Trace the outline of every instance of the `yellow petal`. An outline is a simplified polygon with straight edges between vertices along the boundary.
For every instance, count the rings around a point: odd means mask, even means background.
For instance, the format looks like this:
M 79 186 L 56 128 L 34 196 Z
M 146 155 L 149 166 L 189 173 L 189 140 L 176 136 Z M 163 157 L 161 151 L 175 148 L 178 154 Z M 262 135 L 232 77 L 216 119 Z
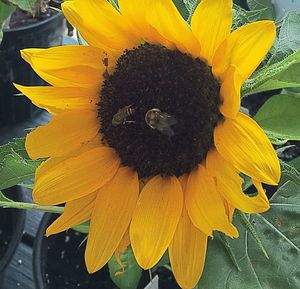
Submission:
M 224 158 L 235 166 L 237 170 L 257 180 L 271 185 L 275 185 L 279 182 L 280 176 L 280 167 L 278 158 L 275 151 L 266 135 L 256 122 L 244 114 L 238 113 L 235 120 L 225 119 L 225 121 L 215 128 L 214 137 L 214 142 L 218 151 Z
M 159 44 L 165 46 L 169 46 L 168 41 L 161 36 L 153 27 L 151 27 L 147 21 L 147 16 L 154 2 L 151 0 L 119 0 L 118 3 L 123 17 L 125 17 L 128 23 L 135 32 L 142 39 L 150 43 L 155 44 Z
M 92 139 L 87 142 L 83 143 L 80 147 L 72 151 L 68 154 L 68 157 L 72 157 L 81 155 L 83 153 L 93 149 L 101 147 L 105 147 L 105 146 L 102 141 L 102 137 L 100 133 L 98 132 L 96 136 Z
M 101 135 L 97 134 L 90 142 L 84 144 L 79 148 L 70 152 L 69 154 L 62 157 L 51 157 L 49 158 L 38 167 L 39 171 L 39 174 L 42 175 L 48 172 L 49 168 L 53 168 L 59 164 L 70 158 L 78 156 L 88 151 L 101 147 L 106 147 L 100 142 L 102 142 Z M 28 149 L 27 147 L 26 150 Z
M 65 1 L 62 5 L 62 11 L 70 23 L 77 28 L 83 37 L 90 45 L 105 49 L 121 53 L 126 49 L 130 49 L 134 46 L 139 44 L 140 39 L 130 28 L 124 17 L 106 0 L 76 0 L 72 1 Z
M 100 127 L 96 112 L 86 111 L 78 111 L 76 112 L 68 112 L 57 115 L 46 125 L 37 128 L 27 135 L 26 140 L 26 149 L 31 159 L 35 159 L 47 157 L 56 157 L 63 156 L 89 142 L 97 135 Z
M 106 68 L 103 63 L 103 60 L 108 54 L 102 50 L 94 47 L 86 46 L 60 46 L 46 49 L 25 49 L 21 51 L 21 55 L 32 67 L 39 76 L 49 83 L 55 86 L 65 87 L 69 86 L 80 87 L 90 87 L 99 88 L 101 85 L 103 77 L 102 75 Z
M 267 209 L 271 208 L 270 207 L 269 201 L 265 191 L 263 188 L 262 183 L 257 181 L 253 179 L 252 180 L 253 184 L 255 187 L 257 191 L 257 193 L 262 200 L 266 203 L 268 207 Z
M 231 118 L 235 118 L 240 108 L 240 104 L 241 100 L 240 96 L 240 92 L 242 84 L 242 78 L 240 74 L 235 66 L 231 65 L 228 70 L 221 86 L 220 94 L 222 99 L 222 103 L 220 107 L 220 112 L 226 117 Z
M 103 267 L 111 257 L 120 243 L 129 225 L 138 198 L 139 188 L 139 183 L 137 173 L 132 171 L 128 168 L 119 168 L 117 173 L 113 179 L 98 191 L 98 195 L 95 204 L 91 219 L 90 228 L 85 254 L 85 258 L 88 271 L 92 273 Z
M 97 194 L 93 193 L 86 196 L 69 202 L 65 205 L 63 214 L 59 217 L 47 228 L 46 235 L 47 237 L 51 235 L 56 234 L 81 224 L 90 219 L 93 209 L 95 201 Z
M 73 87 L 63 87 L 41 86 L 22 86 L 17 84 L 13 84 L 17 89 L 31 100 L 33 104 L 45 109 L 52 114 L 55 114 L 67 111 L 76 110 L 96 110 L 98 106 L 96 105 L 99 101 L 98 89 L 89 88 Z
M 179 182 L 176 177 L 163 178 L 159 176 L 156 176 L 149 181 L 141 192 L 136 210 L 135 210 L 130 228 L 130 237 L 133 251 L 139 265 L 144 269 L 148 269 L 154 266 L 160 259 L 169 245 L 172 239 L 182 211 L 183 203 L 183 193 Z
M 200 43 L 201 47 L 201 55 L 208 63 L 210 66 L 212 63 L 212 59 L 217 48 L 224 39 L 230 34 L 232 22 L 232 0 L 202 0 L 200 4 L 197 7 L 193 15 L 191 23 L 192 30 L 194 34 L 198 39 Z
M 191 54 L 192 56 L 197 57 L 200 55 L 200 46 L 198 41 L 192 32 L 190 28 L 181 16 L 179 12 L 174 4 L 171 0 L 158 0 L 153 2 L 152 8 L 149 12 L 147 20 L 150 25 L 160 33 L 160 35 L 171 43 L 171 45 L 167 46 L 170 49 L 176 47 L 182 52 Z
M 260 188 L 259 184 L 255 183 L 258 187 L 258 195 L 253 197 L 248 196 L 242 192 L 242 187 L 243 179 L 239 175 L 233 165 L 224 160 L 216 150 L 212 150 L 208 153 L 206 162 L 209 172 L 217 178 L 217 186 L 218 190 L 223 197 L 231 206 L 229 206 L 229 218 L 232 219 L 233 210 L 232 206 L 244 212 L 249 213 L 254 213 L 263 212 L 269 209 L 269 203 L 264 191 Z
M 60 162 L 53 164 L 54 161 L 51 158 L 43 163 L 36 171 L 36 180 L 33 192 L 33 197 L 35 202 L 41 205 L 55 205 L 67 202 L 87 195 L 102 187 L 104 185 L 114 176 L 119 166 L 120 161 L 112 149 L 105 147 L 100 147 L 88 151 L 78 156 L 68 158 Z
M 191 172 L 188 181 L 186 191 L 186 204 L 189 216 L 196 227 L 207 235 L 212 235 L 212 230 L 219 230 L 232 237 L 237 237 L 238 235 L 237 229 L 230 223 L 227 215 L 223 201 L 216 189 L 216 185 L 212 177 L 208 173 L 205 167 L 200 165 Z
M 129 227 L 128 228 L 124 234 L 121 241 L 118 246 L 116 250 L 115 254 L 120 254 L 126 251 L 126 250 L 130 244 Z
M 263 59 L 271 47 L 276 37 L 276 29 L 273 21 L 260 21 L 248 24 L 239 28 L 229 35 L 220 45 L 216 51 L 213 60 L 213 73 L 222 79 L 224 79 L 227 69 L 232 64 L 236 66 L 241 74 L 243 82 L 251 75 Z
M 227 216 L 228 216 L 230 222 L 232 222 L 234 214 L 236 208 L 227 201 L 228 200 L 223 199 L 224 204 Z
M 172 241 L 169 247 L 169 255 L 173 273 L 177 282 L 181 288 L 186 289 L 190 289 L 195 287 L 201 276 L 204 267 L 206 254 L 207 244 L 207 236 L 195 227 L 192 223 L 189 217 L 185 208 L 184 208 Z
M 123 275 L 121 274 L 125 273 L 124 261 L 124 263 L 122 263 L 120 256 L 122 253 L 126 251 L 130 244 L 129 229 L 128 227 L 128 229 L 125 233 L 123 237 L 114 254 L 114 256 L 117 262 L 120 267 L 120 269 L 119 271 L 115 273 L 115 276 Z

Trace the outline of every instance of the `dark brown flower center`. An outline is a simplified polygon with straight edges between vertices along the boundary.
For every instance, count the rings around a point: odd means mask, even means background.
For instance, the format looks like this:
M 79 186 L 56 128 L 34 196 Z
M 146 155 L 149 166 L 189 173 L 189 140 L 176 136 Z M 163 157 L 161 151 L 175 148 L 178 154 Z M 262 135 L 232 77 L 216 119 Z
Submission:
M 214 146 L 213 137 L 213 132 L 218 122 L 223 119 L 219 111 L 220 99 L 220 88 L 219 84 L 212 74 L 210 67 L 199 59 L 194 58 L 177 50 L 169 50 L 161 46 L 146 44 L 125 52 L 118 60 L 114 73 L 107 76 L 100 91 L 99 116 L 103 141 L 117 152 L 123 164 L 136 170 L 141 178 L 158 175 L 167 176 L 175 175 L 179 176 L 191 171 L 204 160 L 209 149 Z

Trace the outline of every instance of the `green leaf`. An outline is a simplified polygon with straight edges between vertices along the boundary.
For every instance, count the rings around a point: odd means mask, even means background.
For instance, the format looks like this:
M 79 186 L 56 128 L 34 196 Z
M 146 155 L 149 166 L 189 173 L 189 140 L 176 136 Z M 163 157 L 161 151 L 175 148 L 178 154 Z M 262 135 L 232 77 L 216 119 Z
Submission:
M 261 107 L 257 113 L 254 118 L 266 132 L 270 132 L 274 135 L 279 138 L 290 140 L 300 140 L 300 128 L 299 124 L 300 108 L 300 98 L 292 96 L 280 94 L 272 97 Z
M 271 132 L 265 131 L 265 132 L 267 136 L 271 142 L 272 144 L 277 145 L 283 145 L 287 143 L 289 141 L 285 139 L 278 138 L 273 134 Z
M 260 86 L 253 90 L 252 93 L 257 93 L 259 92 L 272 90 L 284 88 L 296 88 L 300 87 L 300 63 L 295 63 L 297 64 L 292 65 L 286 70 L 280 73 L 271 79 L 267 81 Z
M 260 249 L 267 259 L 269 259 L 269 257 L 262 243 L 260 238 L 257 233 L 254 227 L 250 221 L 248 216 L 244 213 L 240 211 L 237 210 L 237 216 L 239 217 L 240 221 L 240 222 L 251 236 L 256 243 L 259 249 Z
M 230 245 L 229 242 L 229 238 L 224 234 L 220 232 L 217 232 L 220 240 L 223 244 L 232 262 L 238 271 L 242 271 L 236 259 L 236 257 L 232 250 Z
M 250 9 L 250 11 L 243 8 L 238 5 L 234 4 L 233 7 L 233 30 L 234 30 L 243 25 L 256 21 L 269 19 L 272 20 L 274 19 L 274 10 L 272 4 L 270 0 L 252 0 L 247 2 Z
M 194 12 L 201 0 L 183 0 L 184 3 L 189 13 L 189 17 L 188 17 L 187 21 L 190 22 L 193 14 Z
M 253 185 L 252 179 L 248 176 L 244 174 L 240 173 L 240 175 L 243 179 L 243 182 L 242 187 L 243 191 L 245 191 Z
M 3 189 L 11 187 L 23 181 L 28 180 L 34 178 L 34 174 L 36 169 L 41 163 L 41 161 L 35 161 L 27 160 L 23 158 L 19 155 L 13 151 L 1 160 L 3 161 L 0 164 L 0 189 Z
M 251 12 L 255 11 L 259 12 L 258 19 L 255 20 L 269 19 L 272 20 L 276 17 L 275 16 L 273 5 L 271 0 L 247 0 L 247 2 L 248 6 Z
M 15 7 L 13 6 L 8 5 L 0 1 L 0 44 L 1 44 L 3 36 L 3 32 L 2 31 L 4 27 L 5 22 L 8 18 L 13 12 L 15 9 Z
M 188 19 L 190 15 L 188 10 L 183 0 L 173 0 L 174 3 L 180 13 L 185 20 L 189 20 Z
M 283 242 L 288 242 L 298 253 L 298 259 L 300 262 L 300 226 L 299 222 L 300 216 L 300 186 L 290 181 L 281 186 L 275 194 L 271 199 L 271 210 L 264 214 L 259 217 L 264 219 L 264 221 L 268 228 L 273 229 L 274 233 L 279 234 L 281 237 Z M 300 282 L 300 278 L 296 281 Z M 293 253 L 292 251 L 287 253 Z
M 10 0 L 8 1 L 15 5 L 19 7 L 20 9 L 30 12 L 32 12 L 34 7 L 35 7 L 35 4 L 39 1 L 41 0 Z
M 242 94 L 254 93 L 276 89 L 285 88 L 295 88 L 300 87 L 300 78 L 299 74 L 300 68 L 300 58 L 299 54 L 300 44 L 300 12 L 293 11 L 288 13 L 278 29 L 278 36 L 274 45 L 270 51 L 270 56 L 266 65 L 252 76 L 245 84 L 243 88 Z
M 19 154 L 22 158 L 29 159 L 29 157 L 26 151 L 25 144 L 25 138 L 14 138 L 13 141 L 6 144 L 0 146 L 0 164 L 2 160 L 2 159 L 13 150 L 15 153 Z
M 24 139 L 15 139 L 14 142 L 9 143 L 0 147 L 0 190 L 16 185 L 24 181 L 34 178 L 34 174 L 37 167 L 41 164 L 42 160 L 30 160 L 25 149 L 24 143 Z
M 280 161 L 281 165 L 281 178 L 280 183 L 283 184 L 287 182 L 287 181 L 291 181 L 293 182 L 300 187 L 300 173 L 295 166 L 294 167 L 292 162 L 288 163 L 284 162 L 285 161 Z
M 293 53 L 300 49 L 300 11 L 290 11 L 287 15 L 283 20 L 280 26 L 278 36 L 270 52 L 272 55 L 267 64 L 273 64 L 287 57 Z
M 271 65 L 267 65 L 255 72 L 251 78 L 246 81 L 242 88 L 242 96 L 266 90 L 271 90 L 277 88 L 281 87 L 275 86 L 270 85 L 268 86 L 264 84 L 271 79 L 276 79 L 277 76 L 282 77 L 283 73 L 292 66 L 300 63 L 300 50 L 299 50 L 282 60 L 276 63 Z M 298 79 L 297 76 L 293 76 L 293 79 L 296 78 Z M 288 79 L 284 78 L 283 82 Z M 264 85 L 266 87 L 260 87 Z
M 111 258 L 108 264 L 110 276 L 114 283 L 121 289 L 136 289 L 140 280 L 142 273 L 142 269 L 138 265 L 133 254 L 131 247 L 128 247 L 124 253 L 120 254 L 120 258 L 121 264 L 116 259 L 115 255 Z
M 108 2 L 109 2 L 113 5 L 115 9 L 119 11 L 118 1 L 116 0 L 108 0 Z
M 290 161 L 289 164 L 296 168 L 299 172 L 300 170 L 300 156 Z
M 249 234 L 237 220 L 234 220 L 239 229 L 240 235 L 238 239 L 228 239 L 229 244 L 242 271 L 238 271 L 232 262 L 227 252 L 218 236 L 209 242 L 204 272 L 198 285 L 198 289 L 222 289 L 226 288 L 231 289 L 280 289 L 284 288 L 291 289 L 296 289 L 300 288 L 299 268 L 300 260 L 300 229 L 299 225 L 300 213 L 300 200 L 299 187 L 292 183 L 288 182 L 278 190 L 271 200 L 271 209 L 266 213 L 259 215 L 253 215 L 250 220 L 261 240 L 269 256 L 267 260 Z

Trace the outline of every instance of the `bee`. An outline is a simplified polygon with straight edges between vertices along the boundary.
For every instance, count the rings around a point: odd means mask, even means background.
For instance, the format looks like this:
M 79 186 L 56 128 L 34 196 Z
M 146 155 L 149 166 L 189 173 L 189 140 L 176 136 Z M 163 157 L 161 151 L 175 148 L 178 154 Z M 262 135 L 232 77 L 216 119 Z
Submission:
M 109 77 L 108 67 L 109 65 L 109 59 L 106 53 L 105 54 L 105 55 L 103 59 L 102 58 L 102 62 L 105 68 L 105 70 L 103 74 L 104 79 L 108 79 Z
M 155 108 L 148 110 L 145 115 L 145 123 L 153 129 L 156 129 L 166 136 L 174 136 L 175 134 L 174 130 L 170 127 L 172 126 L 176 124 L 177 124 L 177 119 L 165 112 L 163 112 L 159 109 L 158 108 Z
M 127 121 L 127 118 L 131 116 L 135 113 L 136 110 L 134 108 L 130 108 L 133 106 L 131 105 L 127 106 L 126 106 L 118 110 L 119 111 L 115 114 L 114 115 L 112 119 L 112 124 L 113 126 L 117 126 L 121 124 L 132 123 L 136 122 L 134 121 Z

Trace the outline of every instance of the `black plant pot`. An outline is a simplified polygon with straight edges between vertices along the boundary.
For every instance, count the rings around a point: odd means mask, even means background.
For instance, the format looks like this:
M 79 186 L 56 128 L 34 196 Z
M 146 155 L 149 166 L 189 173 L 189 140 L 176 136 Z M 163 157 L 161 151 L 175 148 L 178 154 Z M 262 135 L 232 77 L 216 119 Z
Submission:
M 20 50 L 26 48 L 45 48 L 53 46 L 57 46 L 62 44 L 64 28 L 65 28 L 63 14 L 54 14 L 54 15 L 40 22 L 22 27 L 4 30 L 3 40 L 0 46 L 0 86 L 1 90 L 0 97 L 0 125 L 3 124 L 14 123 L 26 120 L 39 111 L 25 96 L 15 96 L 18 92 L 11 83 L 14 82 L 24 85 L 39 85 L 44 83 L 33 71 L 27 63 L 20 57 Z
M 33 254 L 33 270 L 35 286 L 36 289 L 73 289 L 77 288 L 86 289 L 119 289 L 110 279 L 108 268 L 106 267 L 91 275 L 87 273 L 84 261 L 85 239 L 86 235 L 71 230 L 46 238 L 45 233 L 46 229 L 49 225 L 57 216 L 49 214 L 45 214 L 41 221 L 34 245 Z M 159 275 L 160 280 L 159 289 L 180 289 L 173 277 L 171 272 L 164 268 L 159 268 L 155 273 Z M 149 282 L 149 275 L 147 271 L 144 271 L 138 287 L 138 289 L 144 289 Z
M 46 238 L 45 233 L 46 229 L 49 225 L 58 215 L 45 214 L 40 224 L 37 235 L 35 239 L 33 253 L 33 270 L 35 286 L 36 289 L 73 289 L 77 288 L 86 289 L 117 289 L 117 288 L 110 279 L 108 269 L 106 268 L 92 275 L 87 273 L 84 261 L 85 240 L 86 235 L 71 230 Z
M 1 280 L 3 275 L 3 271 L 10 262 L 23 235 L 25 222 L 25 216 L 26 214 L 24 210 L 10 209 L 6 209 L 0 208 L 0 289 L 1 287 Z M 14 187 L 3 191 L 7 196 L 12 199 L 20 202 L 24 201 L 20 187 Z

